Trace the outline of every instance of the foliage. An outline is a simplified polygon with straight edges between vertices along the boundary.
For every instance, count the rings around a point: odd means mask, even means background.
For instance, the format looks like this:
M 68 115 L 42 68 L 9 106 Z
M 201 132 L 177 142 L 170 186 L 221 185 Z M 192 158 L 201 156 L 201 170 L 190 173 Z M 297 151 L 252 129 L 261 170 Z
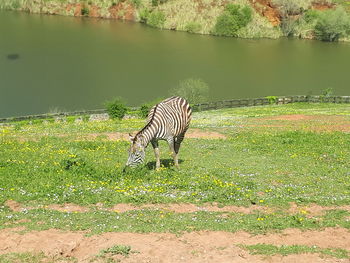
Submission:
M 182 97 L 188 100 L 190 104 L 196 104 L 204 102 L 207 102 L 209 98 L 209 88 L 208 84 L 201 79 L 197 78 L 188 78 L 190 79 L 186 79 L 179 82 L 178 86 L 171 90 L 170 93 L 171 96 L 177 96 Z
M 151 0 L 152 6 L 159 6 L 157 5 L 162 4 L 168 1 L 169 0 Z
M 163 28 L 164 24 L 166 19 L 164 13 L 163 13 L 160 11 L 154 11 L 150 13 L 149 13 L 146 18 L 146 23 L 152 27 Z
M 333 95 L 333 88 L 329 87 L 329 88 L 323 90 L 321 96 L 320 94 L 320 98 L 322 102 L 326 101 L 326 98 L 328 98 Z
M 125 257 L 126 257 L 130 255 L 130 253 L 135 253 L 135 251 L 132 251 L 130 246 L 122 245 L 115 245 L 115 246 L 105 249 L 101 250 L 99 254 L 98 253 L 97 258 L 102 258 L 106 260 L 112 256 L 117 255 L 121 255 Z
M 188 22 L 190 23 L 186 24 L 185 29 L 187 32 L 192 33 L 198 33 L 202 28 L 201 24 L 200 24 L 196 22 Z
M 54 256 L 46 256 L 43 252 L 39 253 L 34 253 L 26 252 L 24 253 L 9 253 L 0 255 L 0 262 L 3 263 L 41 263 L 45 262 L 46 263 L 74 263 L 78 261 L 74 258 L 72 257 Z
M 156 99 L 146 103 L 143 103 L 140 108 L 140 117 L 143 118 L 147 118 L 150 111 L 153 106 L 154 106 L 163 100 L 163 98 L 159 98 L 157 99 Z
M 218 17 L 213 32 L 215 35 L 224 36 L 237 36 L 237 31 L 242 28 L 246 26 L 252 19 L 252 11 L 250 7 L 233 4 L 228 4 L 225 8 L 224 13 Z
M 121 98 L 117 98 L 112 101 L 109 101 L 105 103 L 106 108 L 108 113 L 111 118 L 116 119 L 122 119 L 125 115 L 127 111 L 127 106 L 126 108 L 125 104 Z
M 84 5 L 81 9 L 81 15 L 84 16 L 88 16 L 90 11 L 88 7 Z
M 342 8 L 340 7 L 334 10 L 327 10 L 322 12 L 318 12 L 317 21 L 315 28 L 315 34 L 318 39 L 325 41 L 337 41 L 341 38 L 347 36 L 350 32 L 350 15 Z
M 139 13 L 139 18 L 141 23 L 147 23 L 147 20 L 150 14 L 151 13 L 149 9 L 145 8 L 144 8 L 140 10 Z
M 269 103 L 270 104 L 274 104 L 278 101 L 278 97 L 276 96 L 268 96 L 264 98 L 268 99 Z
M 277 6 L 279 11 L 282 18 L 284 18 L 295 15 L 300 15 L 304 10 L 304 3 L 306 2 L 305 0 L 301 1 L 291 0 L 273 0 L 273 3 Z
M 141 7 L 142 3 L 142 0 L 131 0 L 131 3 L 137 8 Z

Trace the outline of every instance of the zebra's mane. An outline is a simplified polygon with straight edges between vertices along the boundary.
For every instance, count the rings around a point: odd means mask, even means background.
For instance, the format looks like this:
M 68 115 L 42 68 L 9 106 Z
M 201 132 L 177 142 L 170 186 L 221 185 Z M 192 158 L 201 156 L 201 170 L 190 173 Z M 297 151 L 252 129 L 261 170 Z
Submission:
M 150 126 L 154 119 L 154 118 L 156 111 L 157 108 L 160 103 L 158 103 L 154 108 L 152 116 L 149 122 L 134 136 L 133 142 L 135 142 L 137 138 L 137 136 L 141 134 L 146 128 Z

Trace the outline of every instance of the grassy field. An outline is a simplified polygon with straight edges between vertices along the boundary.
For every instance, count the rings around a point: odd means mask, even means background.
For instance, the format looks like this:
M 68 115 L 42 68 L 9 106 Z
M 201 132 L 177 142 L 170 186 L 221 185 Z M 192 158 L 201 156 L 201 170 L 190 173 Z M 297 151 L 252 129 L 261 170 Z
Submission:
M 76 122 L 73 117 L 63 121 L 49 121 L 21 122 L 0 126 L 0 228 L 25 227 L 26 231 L 33 230 L 41 231 L 53 228 L 71 231 L 88 231 L 89 235 L 109 232 L 164 233 L 181 233 L 185 231 L 212 231 L 266 233 L 288 229 L 321 230 L 330 227 L 350 228 L 350 209 L 342 208 L 350 204 L 350 106 L 331 104 L 300 104 L 294 104 L 220 110 L 194 113 L 189 138 L 185 139 L 180 152 L 180 170 L 174 169 L 167 145 L 161 143 L 162 169 L 154 170 L 155 163 L 152 147 L 148 147 L 146 163 L 143 167 L 123 173 L 129 143 L 122 139 L 126 132 L 135 132 L 143 126 L 144 120 L 138 118 L 119 121 L 88 121 Z M 180 205 L 186 203 L 210 208 L 184 213 L 163 209 L 140 206 L 146 204 L 171 205 L 175 203 Z M 297 247 L 287 253 L 318 253 L 347 258 L 349 254 L 345 251 Z M 69 203 L 82 206 L 87 210 L 75 212 L 50 209 L 53 204 L 64 205 Z M 247 213 L 215 210 L 211 211 L 210 207 L 224 208 L 228 206 L 244 207 L 251 210 Z M 131 204 L 137 207 L 133 210 L 121 212 L 112 208 L 119 204 Z M 329 210 L 314 215 L 308 208 L 316 205 Z M 206 134 L 221 134 L 219 138 L 196 138 L 197 133 Z M 22 209 L 14 210 L 8 205 L 9 199 L 21 205 Z M 290 210 L 291 203 L 297 207 L 294 212 Z M 274 247 L 274 253 L 286 253 Z M 257 248 L 246 247 L 256 252 Z

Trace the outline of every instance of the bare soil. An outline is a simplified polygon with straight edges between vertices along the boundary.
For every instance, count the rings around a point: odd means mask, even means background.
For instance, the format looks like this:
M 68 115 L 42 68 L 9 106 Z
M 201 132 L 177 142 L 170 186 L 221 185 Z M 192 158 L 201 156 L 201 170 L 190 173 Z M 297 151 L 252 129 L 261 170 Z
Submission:
M 117 204 L 110 208 L 106 208 L 100 203 L 91 207 L 87 207 L 69 203 L 63 204 L 52 204 L 44 206 L 37 206 L 35 207 L 25 206 L 13 200 L 7 200 L 5 203 L 12 211 L 19 212 L 24 210 L 28 210 L 40 208 L 54 210 L 62 212 L 88 212 L 91 208 L 112 211 L 121 213 L 129 211 L 147 209 L 152 209 L 168 211 L 179 213 L 191 213 L 200 211 L 217 212 L 230 212 L 246 214 L 255 213 L 257 210 L 265 213 L 273 213 L 278 209 L 264 206 L 253 205 L 249 207 L 237 206 L 232 205 L 220 207 L 215 204 L 208 204 L 198 205 L 187 203 L 161 204 L 148 204 L 137 206 L 130 204 L 123 203 Z M 327 211 L 336 209 L 350 211 L 350 205 L 338 206 L 328 206 L 326 207 L 315 204 L 311 204 L 306 206 L 298 206 L 294 203 L 290 203 L 290 208 L 284 212 L 294 214 L 301 213 L 306 214 L 309 216 L 314 216 L 321 215 Z
M 243 129 L 244 127 L 277 128 L 291 128 L 294 130 L 305 130 L 319 132 L 330 132 L 337 131 L 346 132 L 346 133 L 350 132 L 350 119 L 348 116 L 330 115 L 312 115 L 294 114 L 289 115 L 283 115 L 264 117 L 252 118 L 247 124 L 243 124 Z
M 250 2 L 254 9 L 261 15 L 267 18 L 270 23 L 275 26 L 278 26 L 281 22 L 281 17 L 280 13 L 275 5 L 273 5 L 272 1 L 268 0 L 250 0 Z
M 55 257 L 59 256 L 77 258 L 79 262 L 99 262 L 96 256 L 102 249 L 106 249 L 115 245 L 126 245 L 131 246 L 132 251 L 128 257 L 116 256 L 124 262 L 158 262 L 238 262 L 349 262 L 349 259 L 338 259 L 326 257 L 315 254 L 302 254 L 298 255 L 265 257 L 251 255 L 245 250 L 236 245 L 243 244 L 249 245 L 263 243 L 277 245 L 292 245 L 297 244 L 311 246 L 315 245 L 324 248 L 337 248 L 350 249 L 350 234 L 348 230 L 340 228 L 328 228 L 323 231 L 304 231 L 289 229 L 282 232 L 265 235 L 252 235 L 242 231 L 235 233 L 202 231 L 198 232 L 185 233 L 179 236 L 171 233 L 151 233 L 147 234 L 131 233 L 107 233 L 96 236 L 86 236 L 84 232 L 72 232 L 56 230 L 34 231 L 23 234 L 18 233 L 18 229 L 6 229 L 0 230 L 0 254 L 15 252 L 27 252 L 38 253 L 43 252 L 49 256 Z

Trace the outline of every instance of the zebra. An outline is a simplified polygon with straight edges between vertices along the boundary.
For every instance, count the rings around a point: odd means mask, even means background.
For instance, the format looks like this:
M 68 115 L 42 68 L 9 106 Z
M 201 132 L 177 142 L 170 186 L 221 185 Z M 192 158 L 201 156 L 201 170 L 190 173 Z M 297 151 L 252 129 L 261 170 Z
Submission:
M 178 97 L 173 97 L 166 99 L 153 107 L 148 114 L 147 123 L 135 136 L 129 135 L 131 143 L 129 150 L 129 154 L 126 166 L 135 167 L 144 162 L 145 156 L 145 149 L 150 142 L 153 147 L 156 159 L 156 169 L 160 168 L 160 155 L 158 141 L 161 140 L 166 140 L 168 143 L 173 156 L 175 166 L 178 167 L 178 153 L 186 132 L 188 129 L 191 119 L 192 111 L 190 105 L 184 98 Z

